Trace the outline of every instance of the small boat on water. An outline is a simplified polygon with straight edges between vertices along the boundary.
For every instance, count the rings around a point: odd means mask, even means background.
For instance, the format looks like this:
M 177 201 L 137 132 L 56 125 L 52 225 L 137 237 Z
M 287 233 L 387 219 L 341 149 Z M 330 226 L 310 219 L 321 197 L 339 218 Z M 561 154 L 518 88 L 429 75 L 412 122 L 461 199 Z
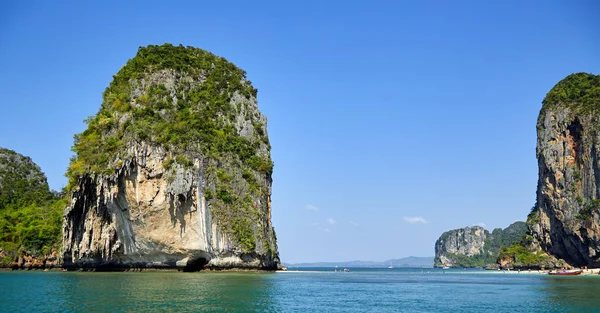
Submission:
M 582 274 L 583 271 L 581 270 L 562 270 L 558 271 L 550 271 L 548 274 L 552 276 L 573 276 Z

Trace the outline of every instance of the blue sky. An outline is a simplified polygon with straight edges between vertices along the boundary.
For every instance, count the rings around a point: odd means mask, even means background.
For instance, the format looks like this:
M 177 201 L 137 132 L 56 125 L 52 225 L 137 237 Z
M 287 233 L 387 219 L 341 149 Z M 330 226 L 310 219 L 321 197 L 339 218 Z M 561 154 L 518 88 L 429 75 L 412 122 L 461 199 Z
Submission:
M 600 1 L 571 1 L 382 1 L 222 2 L 180 1 L 98 2 L 25 1 L 0 3 L 0 145 L 31 157 L 41 166 L 54 190 L 64 186 L 73 135 L 84 130 L 83 120 L 98 111 L 103 91 L 114 75 L 142 45 L 169 43 L 196 46 L 220 55 L 243 68 L 258 91 L 259 107 L 269 120 L 268 127 L 274 163 L 273 218 L 283 262 L 362 260 L 382 260 L 413 255 L 432 256 L 434 242 L 444 230 L 482 223 L 488 228 L 505 227 L 517 220 L 524 220 L 535 201 L 537 174 L 535 122 L 544 96 L 554 84 L 572 72 L 600 73 Z

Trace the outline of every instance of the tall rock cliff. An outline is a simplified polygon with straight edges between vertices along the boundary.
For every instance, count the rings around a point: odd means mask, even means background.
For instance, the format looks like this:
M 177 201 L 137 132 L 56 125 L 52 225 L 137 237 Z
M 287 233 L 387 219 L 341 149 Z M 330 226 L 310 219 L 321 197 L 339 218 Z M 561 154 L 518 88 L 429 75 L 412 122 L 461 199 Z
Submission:
M 573 266 L 600 266 L 600 127 L 600 76 L 578 72 L 567 77 L 554 86 L 544 99 L 537 125 L 537 152 L 539 175 L 537 190 L 537 201 L 528 218 L 528 222 L 533 240 L 533 245 L 541 249 Z
M 487 230 L 480 226 L 473 226 L 444 232 L 436 242 L 435 245 L 435 249 L 434 266 L 438 267 L 443 266 L 460 266 L 456 260 L 462 256 L 469 257 L 483 254 Z
M 435 243 L 435 248 L 434 267 L 448 266 L 453 267 L 480 267 L 495 263 L 497 259 L 502 246 L 509 246 L 522 239 L 527 230 L 527 225 L 523 222 L 519 221 L 510 225 L 504 229 L 498 228 L 494 229 L 491 233 L 480 226 L 467 227 L 444 232 Z
M 270 146 L 266 129 L 266 119 L 257 108 L 256 91 L 245 77 L 245 72 L 222 58 L 200 49 L 167 45 L 141 47 L 136 55 L 118 72 L 105 92 L 99 113 L 87 120 L 88 129 L 75 136 L 74 153 L 68 172 L 71 201 L 64 214 L 62 255 L 65 267 L 122 268 L 136 267 L 177 268 L 185 270 L 241 268 L 260 269 L 275 269 L 279 263 L 275 233 L 271 223 L 271 179 L 273 164 L 270 157 Z

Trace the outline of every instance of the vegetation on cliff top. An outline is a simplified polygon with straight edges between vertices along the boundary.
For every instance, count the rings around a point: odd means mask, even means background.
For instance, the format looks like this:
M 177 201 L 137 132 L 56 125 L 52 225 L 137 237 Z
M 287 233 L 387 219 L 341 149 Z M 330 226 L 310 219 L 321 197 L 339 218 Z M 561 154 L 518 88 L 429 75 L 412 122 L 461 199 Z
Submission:
M 582 113 L 592 112 L 596 114 L 600 113 L 600 75 L 596 75 L 585 73 L 575 73 L 568 76 L 556 84 L 547 94 L 543 102 L 538 121 L 540 127 L 541 119 L 546 111 L 560 105 L 573 109 L 577 112 Z
M 493 255 L 497 257 L 497 255 L 501 248 L 505 246 L 509 246 L 516 242 L 520 241 L 526 233 L 528 229 L 526 223 L 521 221 L 517 221 L 510 225 L 504 229 L 497 228 L 493 230 L 491 234 L 486 237 L 484 250 L 485 249 Z
M 18 256 L 27 251 L 34 256 L 41 256 L 49 252 L 53 247 L 57 248 L 60 241 L 62 216 L 66 201 L 54 194 L 49 190 L 45 175 L 41 171 L 39 167 L 28 158 L 8 149 L 0 148 L 0 247 L 5 257 L 0 260 L 0 264 L 6 264 L 14 262 Z
M 167 158 L 162 162 L 166 170 L 174 170 L 176 165 L 191 168 L 196 157 L 208 162 L 206 177 L 218 182 L 218 186 L 205 191 L 213 216 L 224 232 L 231 234 L 248 251 L 255 250 L 252 222 L 259 213 L 251 197 L 241 194 L 231 187 L 238 185 L 237 176 L 222 164 L 228 164 L 243 169 L 243 179 L 248 185 L 248 192 L 257 196 L 264 195 L 256 179 L 270 181 L 273 165 L 268 153 L 260 153 L 262 147 L 270 148 L 265 125 L 252 103 L 258 93 L 246 78 L 245 72 L 226 60 L 202 49 L 165 44 L 157 46 L 140 47 L 135 57 L 129 60 L 113 78 L 103 95 L 103 101 L 99 112 L 86 120 L 88 127 L 85 131 L 75 136 L 73 150 L 76 154 L 71 160 L 66 176 L 70 179 L 67 188 L 70 192 L 76 187 L 79 177 L 86 175 L 98 176 L 111 175 L 118 171 L 131 156 L 127 155 L 127 148 L 135 143 L 147 143 L 167 149 Z M 254 132 L 252 136 L 241 136 L 236 124 L 239 116 L 252 123 Z
M 87 119 L 88 128 L 82 133 L 75 135 L 73 150 L 76 154 L 72 159 L 67 172 L 70 190 L 75 185 L 78 178 L 86 173 L 111 175 L 120 164 L 118 160 L 129 141 L 144 141 L 154 143 L 171 149 L 175 154 L 183 152 L 187 149 L 197 149 L 205 155 L 216 156 L 232 152 L 252 168 L 272 172 L 272 162 L 255 154 L 258 142 L 251 142 L 245 138 L 238 136 L 231 122 L 235 115 L 236 108 L 231 105 L 231 98 L 236 92 L 247 98 L 256 97 L 256 91 L 245 78 L 245 72 L 226 60 L 202 49 L 167 44 L 159 46 L 140 47 L 136 56 L 128 61 L 126 65 L 117 73 L 103 95 L 103 102 L 99 111 L 96 115 Z M 135 86 L 161 70 L 172 70 L 181 78 L 185 76 L 202 82 L 198 84 L 180 82 L 175 90 L 170 90 L 163 84 L 148 87 L 144 94 L 132 96 Z M 184 160 L 180 155 L 181 163 L 189 164 L 190 160 Z

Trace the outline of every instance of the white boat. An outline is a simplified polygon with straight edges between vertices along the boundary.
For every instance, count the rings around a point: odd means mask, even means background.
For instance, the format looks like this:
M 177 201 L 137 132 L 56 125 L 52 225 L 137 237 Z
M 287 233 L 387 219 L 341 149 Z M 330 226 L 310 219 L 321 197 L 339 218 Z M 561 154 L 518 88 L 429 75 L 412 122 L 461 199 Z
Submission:
M 450 269 L 450 267 L 448 266 L 443 266 L 443 269 Z
M 390 266 L 389 264 L 388 269 L 393 269 L 392 263 L 390 260 Z

